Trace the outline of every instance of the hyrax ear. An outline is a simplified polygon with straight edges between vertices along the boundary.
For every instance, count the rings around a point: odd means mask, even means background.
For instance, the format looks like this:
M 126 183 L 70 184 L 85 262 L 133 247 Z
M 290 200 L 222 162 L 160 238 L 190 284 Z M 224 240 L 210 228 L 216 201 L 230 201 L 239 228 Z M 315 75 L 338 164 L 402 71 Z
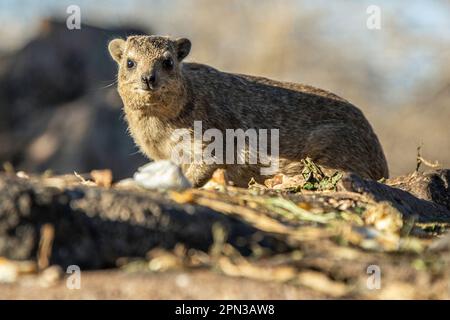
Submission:
M 180 61 L 184 59 L 189 53 L 191 49 L 191 43 L 189 39 L 185 38 L 180 38 L 175 41 L 176 45 L 177 55 L 178 61 Z
M 119 38 L 111 41 L 108 46 L 108 51 L 109 49 L 110 54 L 114 60 L 118 63 L 120 63 L 125 47 L 126 42 L 122 39 L 120 39 Z

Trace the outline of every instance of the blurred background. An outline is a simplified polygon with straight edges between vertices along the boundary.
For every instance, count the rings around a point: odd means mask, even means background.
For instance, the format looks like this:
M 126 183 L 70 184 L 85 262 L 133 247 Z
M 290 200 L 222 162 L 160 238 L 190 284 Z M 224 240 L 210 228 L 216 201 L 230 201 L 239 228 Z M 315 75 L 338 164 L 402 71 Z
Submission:
M 167 1 L 121 0 L 101 1 L 0 0 L 0 163 L 8 162 L 18 169 L 35 172 L 49 169 L 59 173 L 105 168 L 111 168 L 117 178 L 128 176 L 145 161 L 127 134 L 121 110 L 121 102 L 115 90 L 116 67 L 107 53 L 107 42 L 117 36 L 145 33 L 189 37 L 194 45 L 187 60 L 209 64 L 224 71 L 261 75 L 280 80 L 306 83 L 329 90 L 345 98 L 363 110 L 381 140 L 389 163 L 391 177 L 415 170 L 417 147 L 422 144 L 422 156 L 429 160 L 437 160 L 444 167 L 450 167 L 450 0 L 375 1 L 350 0 L 332 1 L 316 0 L 278 1 L 256 0 L 175 0 Z M 67 7 L 77 4 L 81 10 L 82 30 L 67 30 Z M 381 8 L 381 30 L 369 30 L 366 25 L 368 6 L 375 4 Z

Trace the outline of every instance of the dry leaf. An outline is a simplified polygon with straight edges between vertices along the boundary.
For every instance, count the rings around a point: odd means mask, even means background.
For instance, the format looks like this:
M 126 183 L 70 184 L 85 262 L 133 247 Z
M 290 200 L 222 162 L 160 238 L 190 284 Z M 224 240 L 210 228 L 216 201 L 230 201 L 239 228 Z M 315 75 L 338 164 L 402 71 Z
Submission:
M 273 188 L 277 185 L 283 184 L 284 179 L 284 175 L 282 174 L 277 174 L 271 178 L 267 179 L 264 181 L 264 185 L 269 188 Z
M 110 188 L 112 184 L 113 178 L 112 171 L 108 169 L 104 169 L 106 170 L 94 170 L 90 172 L 90 174 L 96 185 L 102 187 Z
M 189 190 L 187 190 L 183 192 L 179 192 L 173 191 L 169 192 L 169 195 L 173 201 L 174 201 L 181 204 L 192 203 L 193 203 L 195 198 L 193 193 L 192 190 L 187 189 Z

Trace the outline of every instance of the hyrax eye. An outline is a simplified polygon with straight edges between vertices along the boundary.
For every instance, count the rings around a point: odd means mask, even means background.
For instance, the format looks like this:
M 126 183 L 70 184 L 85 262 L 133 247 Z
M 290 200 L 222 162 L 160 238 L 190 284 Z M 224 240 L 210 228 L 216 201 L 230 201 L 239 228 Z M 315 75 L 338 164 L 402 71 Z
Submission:
M 163 60 L 163 67 L 167 70 L 171 70 L 173 68 L 174 64 L 173 60 L 170 58 L 168 58 Z
M 134 67 L 135 66 L 135 62 L 130 59 L 127 59 L 127 68 L 130 69 Z

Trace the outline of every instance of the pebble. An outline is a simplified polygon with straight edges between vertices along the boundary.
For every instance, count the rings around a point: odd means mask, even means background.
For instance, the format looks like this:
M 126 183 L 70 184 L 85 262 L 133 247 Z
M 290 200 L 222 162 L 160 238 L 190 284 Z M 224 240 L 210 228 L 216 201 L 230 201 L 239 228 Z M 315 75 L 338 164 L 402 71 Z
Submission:
M 134 179 L 138 185 L 147 189 L 171 190 L 183 190 L 192 187 L 191 183 L 187 179 L 184 175 L 180 167 L 168 160 L 154 161 L 138 169 L 138 170 L 134 175 Z

